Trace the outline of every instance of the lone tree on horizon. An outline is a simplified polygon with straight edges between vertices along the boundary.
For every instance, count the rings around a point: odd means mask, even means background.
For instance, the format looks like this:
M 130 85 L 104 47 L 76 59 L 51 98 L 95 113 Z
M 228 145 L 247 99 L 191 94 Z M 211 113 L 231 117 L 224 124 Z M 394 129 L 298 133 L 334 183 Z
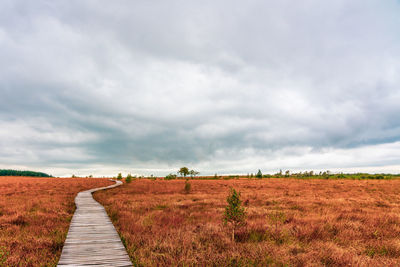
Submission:
M 190 173 L 188 168 L 186 167 L 181 167 L 179 171 L 178 172 L 180 175 L 185 177 Z

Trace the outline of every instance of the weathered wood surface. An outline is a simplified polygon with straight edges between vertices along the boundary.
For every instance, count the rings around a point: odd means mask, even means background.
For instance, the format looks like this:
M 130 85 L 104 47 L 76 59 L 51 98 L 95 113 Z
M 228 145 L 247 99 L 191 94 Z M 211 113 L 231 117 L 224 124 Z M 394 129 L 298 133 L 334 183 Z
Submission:
M 58 265 L 59 267 L 68 266 L 133 266 L 119 236 L 105 211 L 104 207 L 92 198 L 92 193 L 96 191 L 116 187 L 123 183 L 116 180 L 116 184 L 106 187 L 98 188 L 80 192 L 75 199 L 77 208 L 73 216 L 67 236 Z

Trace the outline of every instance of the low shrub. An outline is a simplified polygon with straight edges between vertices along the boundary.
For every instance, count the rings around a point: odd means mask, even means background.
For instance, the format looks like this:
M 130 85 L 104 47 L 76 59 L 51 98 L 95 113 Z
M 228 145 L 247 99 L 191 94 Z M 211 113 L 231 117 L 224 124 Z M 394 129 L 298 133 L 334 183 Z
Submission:
M 167 177 L 166 175 L 164 179 L 167 180 L 172 180 L 177 178 L 177 175 L 175 174 L 170 173 L 169 175 L 168 173 Z
M 188 180 L 185 181 L 184 190 L 186 194 L 190 193 L 191 189 L 191 185 Z
M 5 266 L 5 263 L 7 260 L 9 253 L 6 248 L 7 247 L 1 246 L 0 249 L 0 266 Z

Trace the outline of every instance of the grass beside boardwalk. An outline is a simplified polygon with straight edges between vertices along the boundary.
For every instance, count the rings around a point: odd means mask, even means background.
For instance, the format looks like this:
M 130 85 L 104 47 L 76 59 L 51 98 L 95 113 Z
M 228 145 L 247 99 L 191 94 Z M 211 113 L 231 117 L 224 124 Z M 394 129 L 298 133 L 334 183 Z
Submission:
M 122 187 L 95 193 L 95 198 L 103 204 L 119 232 L 133 262 L 136 266 L 164 266 L 168 265 L 189 266 L 195 265 L 206 266 L 343 266 L 400 266 L 400 180 L 325 180 L 275 179 L 192 180 L 190 193 L 184 192 L 185 180 L 158 180 L 136 179 Z M 223 225 L 223 216 L 227 196 L 231 187 L 241 191 L 241 196 L 247 211 L 247 225 L 238 230 L 232 242 L 230 229 Z
M 0 177 L 0 266 L 56 266 L 59 259 L 73 213 L 75 209 L 74 198 L 79 191 L 113 184 L 110 180 L 104 179 L 66 178 L 65 179 L 53 178 L 12 177 Z

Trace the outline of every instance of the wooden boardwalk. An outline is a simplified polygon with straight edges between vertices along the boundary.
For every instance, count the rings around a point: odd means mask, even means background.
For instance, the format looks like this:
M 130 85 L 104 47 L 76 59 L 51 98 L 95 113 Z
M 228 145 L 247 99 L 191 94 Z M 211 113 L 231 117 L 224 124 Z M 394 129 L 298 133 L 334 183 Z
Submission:
M 106 187 L 98 188 L 80 192 L 75 199 L 77 208 L 73 216 L 69 230 L 62 252 L 61 257 L 57 266 L 114 266 L 133 266 L 119 236 L 105 211 L 104 207 L 92 198 L 92 193 L 99 190 L 115 187 L 123 183 L 116 180 L 116 184 Z

